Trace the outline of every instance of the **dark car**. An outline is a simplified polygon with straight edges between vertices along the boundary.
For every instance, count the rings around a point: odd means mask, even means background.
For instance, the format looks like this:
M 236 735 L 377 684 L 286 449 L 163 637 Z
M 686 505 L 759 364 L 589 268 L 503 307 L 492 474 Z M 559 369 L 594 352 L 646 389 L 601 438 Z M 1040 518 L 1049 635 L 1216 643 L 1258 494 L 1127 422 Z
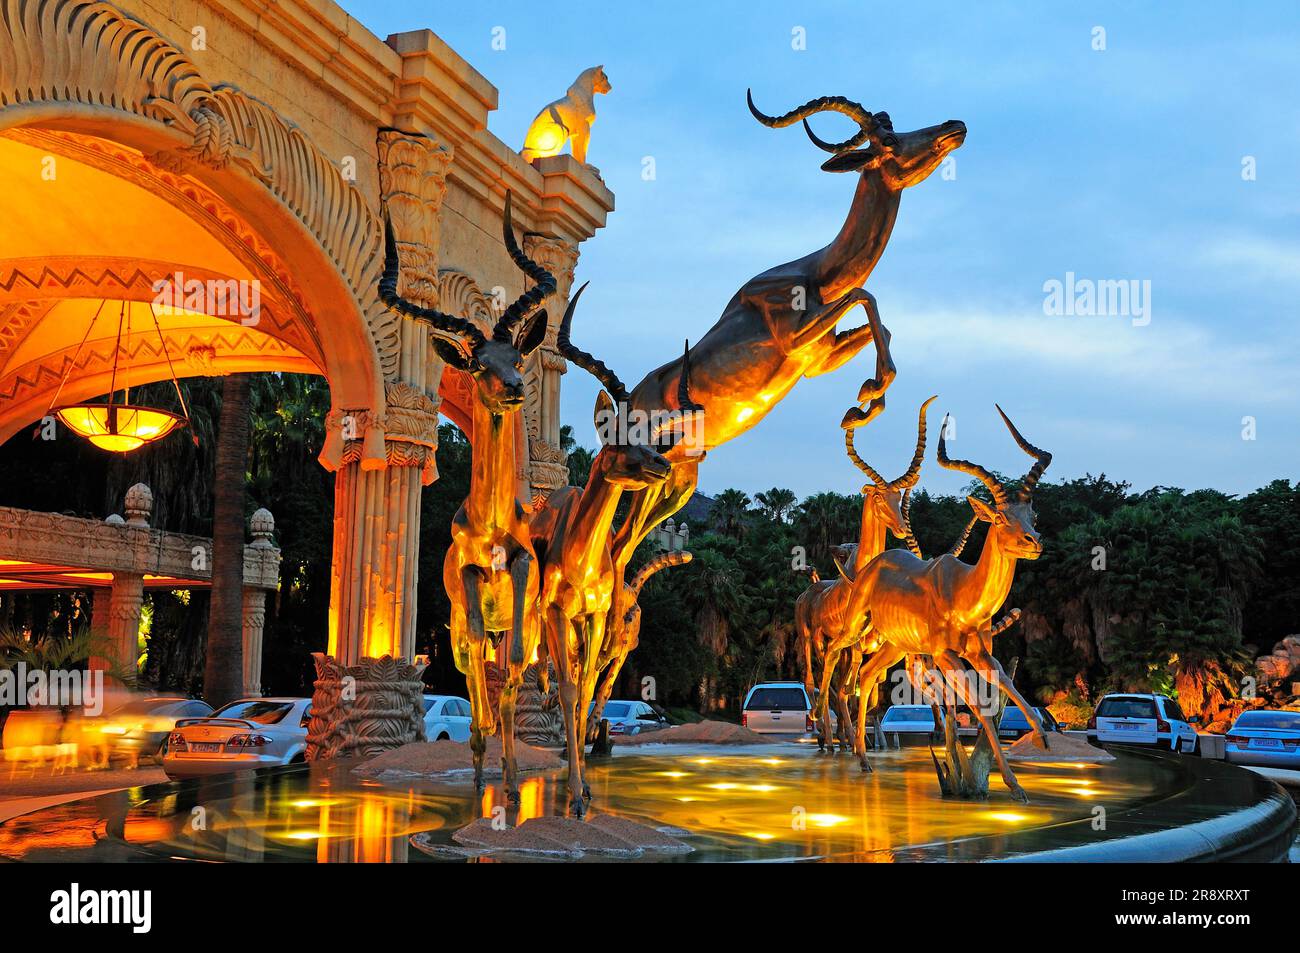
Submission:
M 1004 711 L 999 723 L 998 734 L 1000 739 L 1016 740 L 1032 731 L 1025 714 L 1017 706 L 1009 705 Z M 1034 710 L 1042 722 L 1044 732 L 1061 732 L 1061 726 L 1048 709 L 1036 706 Z

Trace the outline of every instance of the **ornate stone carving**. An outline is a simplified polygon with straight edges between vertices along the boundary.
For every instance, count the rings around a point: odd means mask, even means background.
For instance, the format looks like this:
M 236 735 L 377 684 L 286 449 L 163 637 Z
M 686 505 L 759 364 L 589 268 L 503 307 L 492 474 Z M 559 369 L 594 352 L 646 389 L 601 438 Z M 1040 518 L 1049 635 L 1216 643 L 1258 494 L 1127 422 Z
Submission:
M 153 500 L 153 493 L 145 483 L 136 483 L 129 488 L 125 494 L 124 503 L 125 512 L 128 524 L 133 526 L 148 527 L 152 510 Z
M 386 453 L 389 466 L 415 466 L 423 469 L 422 482 L 427 486 L 437 479 L 436 459 L 439 400 L 432 399 L 421 390 L 404 382 L 394 382 L 386 386 L 387 413 L 386 418 Z
M 322 653 L 313 653 L 317 676 L 314 686 L 312 715 L 308 729 L 307 759 L 312 760 L 366 756 L 424 739 L 422 698 L 423 686 L 416 667 L 388 656 L 379 659 L 363 658 L 357 665 L 343 666 L 333 657 Z
M 249 520 L 250 532 L 253 539 L 252 546 L 261 549 L 274 547 L 274 533 L 275 525 L 274 518 L 271 512 L 265 508 L 258 508 Z
M 441 205 L 446 192 L 446 175 L 453 160 L 452 149 L 440 146 L 429 138 L 384 129 L 378 136 L 378 150 L 381 193 L 394 230 L 401 266 L 398 291 L 406 299 L 424 307 L 439 307 L 437 266 L 440 246 Z

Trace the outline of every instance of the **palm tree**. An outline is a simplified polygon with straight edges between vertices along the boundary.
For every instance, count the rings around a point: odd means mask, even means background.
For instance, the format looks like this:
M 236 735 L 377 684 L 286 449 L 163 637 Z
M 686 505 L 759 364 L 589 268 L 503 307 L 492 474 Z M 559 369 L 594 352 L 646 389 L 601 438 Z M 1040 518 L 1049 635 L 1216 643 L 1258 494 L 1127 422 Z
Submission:
M 797 501 L 795 493 L 789 489 L 774 487 L 767 491 L 756 494 L 756 500 L 767 516 L 779 523 L 784 522 L 784 514 L 791 510 Z
M 747 520 L 749 513 L 750 499 L 747 494 L 737 489 L 729 488 L 721 492 L 714 501 L 710 516 L 713 528 L 724 535 L 739 539 L 744 535 L 748 527 Z
M 861 504 L 859 500 L 832 491 L 818 493 L 808 497 L 795 508 L 793 520 L 797 536 L 803 540 L 809 555 L 816 563 L 825 560 L 832 546 L 856 539 L 858 528 L 858 516 Z
M 217 708 L 243 695 L 242 607 L 245 500 L 250 424 L 250 374 L 237 373 L 224 377 L 215 456 L 212 573 L 212 586 L 204 679 L 204 695 L 209 704 Z

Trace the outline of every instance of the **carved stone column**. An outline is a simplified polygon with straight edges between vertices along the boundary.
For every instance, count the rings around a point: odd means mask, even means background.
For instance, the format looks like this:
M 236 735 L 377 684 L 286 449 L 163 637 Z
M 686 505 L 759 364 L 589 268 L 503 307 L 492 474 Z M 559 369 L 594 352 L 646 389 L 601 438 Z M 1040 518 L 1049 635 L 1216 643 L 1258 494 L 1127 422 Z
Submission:
M 262 694 L 263 644 L 266 613 L 266 590 L 255 587 L 246 586 L 243 591 L 242 614 L 243 654 L 244 666 L 243 691 L 245 696 L 259 698 Z M 249 525 L 252 538 L 251 548 L 261 550 L 274 549 L 274 518 L 266 508 L 259 508 L 250 519 Z
M 342 446 L 342 464 L 336 475 L 328 655 L 317 659 L 316 703 L 320 713 L 312 719 L 309 753 L 311 757 L 332 757 L 359 749 L 378 750 L 422 736 L 422 714 L 418 690 L 411 694 L 408 668 L 414 649 L 421 488 L 437 480 L 435 459 L 442 364 L 431 347 L 427 326 L 403 319 L 400 356 L 395 376 L 385 383 L 385 412 L 377 419 L 353 420 L 346 414 L 332 415 L 327 423 Z M 401 263 L 400 295 L 424 307 L 438 306 L 439 217 L 452 153 L 428 138 L 385 129 L 378 138 L 381 189 L 392 224 Z M 358 693 L 354 698 L 338 688 L 341 674 L 365 669 L 365 678 L 353 678 Z M 356 733 L 346 725 L 359 712 L 365 712 L 364 742 L 338 741 Z M 372 433 L 383 433 L 383 461 L 376 466 L 366 440 Z M 400 684 L 383 687 L 389 676 Z
M 569 482 L 566 455 L 560 448 L 560 379 L 567 369 L 567 363 L 560 355 L 556 346 L 556 335 L 569 298 L 579 253 L 576 245 L 562 239 L 528 235 L 524 242 L 526 253 L 556 277 L 556 292 L 544 301 L 550 323 L 545 343 L 530 357 L 526 371 L 527 400 L 526 423 L 529 441 L 529 480 L 532 493 L 543 495 Z
M 118 571 L 114 573 L 109 601 L 105 650 L 108 664 L 105 670 L 114 671 L 123 676 L 128 687 L 133 687 L 136 679 L 136 666 L 139 656 L 138 640 L 143 599 L 143 575 L 137 572 Z M 123 499 L 127 526 L 148 530 L 153 500 L 151 489 L 141 482 L 129 487 Z
M 242 633 L 244 672 L 243 679 L 243 693 L 245 697 L 259 697 L 263 694 L 261 689 L 263 641 L 265 622 L 265 609 L 266 591 L 247 586 L 243 591 L 242 614 Z
M 111 605 L 111 588 L 97 588 L 93 590 L 91 611 L 90 634 L 92 642 L 92 653 L 87 665 L 90 671 L 111 671 L 114 662 L 107 657 L 109 641 L 109 621 Z

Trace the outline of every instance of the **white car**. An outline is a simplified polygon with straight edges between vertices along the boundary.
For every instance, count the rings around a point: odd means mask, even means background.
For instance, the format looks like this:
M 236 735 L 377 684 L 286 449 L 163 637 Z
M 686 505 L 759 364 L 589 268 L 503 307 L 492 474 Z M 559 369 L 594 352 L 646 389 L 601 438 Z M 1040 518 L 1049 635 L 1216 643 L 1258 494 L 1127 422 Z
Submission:
M 471 715 L 470 702 L 466 699 L 456 696 L 423 694 L 425 736 L 428 741 L 447 740 L 459 742 L 468 742 L 470 737 Z
M 311 714 L 311 698 L 272 697 L 243 699 L 229 704 L 208 717 L 179 720 L 168 738 L 162 766 L 169 778 L 178 779 L 282 765 L 305 760 L 307 730 Z
M 1172 751 L 1190 754 L 1198 752 L 1199 742 L 1194 719 L 1187 718 L 1173 699 L 1161 694 L 1118 693 L 1103 696 L 1088 724 L 1088 737 L 1100 743 L 1115 743 L 1166 748 Z
M 922 744 L 929 743 L 936 731 L 942 732 L 942 725 L 936 726 L 933 708 L 929 705 L 894 705 L 887 709 L 880 722 L 880 727 L 895 747 L 912 744 Z
M 814 731 L 811 702 L 802 682 L 768 682 L 754 685 L 746 695 L 742 713 L 742 726 L 760 734 L 805 736 Z

